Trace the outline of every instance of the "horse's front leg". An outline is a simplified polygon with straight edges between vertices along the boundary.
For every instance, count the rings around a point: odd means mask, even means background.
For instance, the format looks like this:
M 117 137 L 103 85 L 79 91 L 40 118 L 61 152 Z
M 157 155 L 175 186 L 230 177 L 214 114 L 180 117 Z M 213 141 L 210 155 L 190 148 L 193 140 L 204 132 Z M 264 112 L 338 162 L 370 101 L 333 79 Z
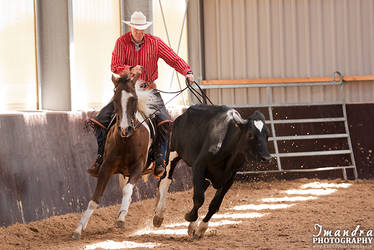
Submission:
M 109 170 L 109 169 L 105 168 L 105 160 L 102 165 L 103 172 L 101 170 L 98 180 L 94 194 L 88 204 L 88 208 L 87 209 L 81 218 L 80 222 L 75 230 L 72 234 L 72 238 L 77 240 L 81 237 L 81 232 L 84 231 L 91 216 L 94 211 L 97 207 L 99 203 L 99 201 L 102 196 L 106 186 L 112 174 Z
M 168 164 L 166 168 L 166 172 L 164 177 L 162 177 L 159 183 L 156 202 L 155 214 L 153 220 L 153 225 L 156 227 L 160 227 L 164 219 L 164 213 L 166 209 L 166 198 L 168 191 L 170 185 L 172 181 L 172 175 L 175 167 L 180 159 L 176 152 L 172 152 L 170 155 L 170 159 L 172 159 Z
M 125 223 L 125 216 L 127 215 L 129 206 L 131 202 L 132 193 L 133 193 L 134 184 L 130 183 L 130 179 L 126 184 L 126 177 L 120 177 L 120 185 L 122 189 L 122 200 L 121 205 L 118 216 L 117 220 L 116 225 L 121 228 L 124 227 Z
M 127 215 L 130 204 L 132 200 L 133 189 L 134 189 L 135 184 L 142 174 L 142 170 L 145 163 L 146 162 L 141 162 L 135 167 L 133 172 L 128 179 L 127 184 L 123 185 L 125 183 L 124 180 L 119 182 L 122 188 L 122 200 L 117 220 L 116 225 L 117 223 L 117 227 L 124 227 L 125 223 L 125 216 Z

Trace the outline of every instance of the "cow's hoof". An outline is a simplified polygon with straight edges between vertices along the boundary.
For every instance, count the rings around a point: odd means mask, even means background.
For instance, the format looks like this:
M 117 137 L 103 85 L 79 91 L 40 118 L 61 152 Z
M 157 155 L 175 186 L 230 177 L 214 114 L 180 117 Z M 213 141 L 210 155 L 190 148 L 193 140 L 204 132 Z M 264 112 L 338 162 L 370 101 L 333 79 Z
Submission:
M 190 212 L 188 213 L 186 213 L 185 216 L 185 220 L 189 222 L 193 222 L 197 220 L 198 217 L 196 213 Z
M 153 218 L 153 225 L 156 227 L 160 227 L 162 225 L 164 218 L 157 215 L 156 214 Z
M 74 232 L 71 234 L 71 238 L 75 240 L 79 240 L 80 238 L 80 234 L 76 232 Z
M 116 226 L 119 228 L 124 228 L 125 226 L 125 222 L 120 220 L 117 220 L 116 222 Z
M 195 237 L 195 235 L 197 227 L 197 221 L 193 221 L 195 222 L 190 222 L 189 226 L 188 227 L 188 235 L 193 238 Z

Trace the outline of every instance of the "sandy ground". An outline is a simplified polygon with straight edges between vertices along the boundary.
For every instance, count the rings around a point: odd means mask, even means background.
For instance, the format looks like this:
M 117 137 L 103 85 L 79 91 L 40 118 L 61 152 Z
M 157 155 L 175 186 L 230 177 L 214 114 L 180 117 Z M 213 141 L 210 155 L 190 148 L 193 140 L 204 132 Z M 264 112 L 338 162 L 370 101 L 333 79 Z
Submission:
M 211 219 L 210 226 L 203 239 L 193 240 L 187 236 L 187 224 L 183 218 L 185 213 L 192 207 L 192 191 L 170 194 L 168 198 L 168 208 L 163 226 L 155 229 L 152 225 L 153 210 L 155 203 L 155 199 L 133 203 L 130 207 L 126 220 L 125 228 L 121 229 L 115 227 L 115 221 L 119 206 L 112 206 L 96 210 L 80 240 L 76 241 L 70 238 L 70 234 L 75 228 L 82 214 L 69 214 L 27 224 L 18 224 L 5 228 L 0 228 L 0 249 L 118 249 L 133 248 L 146 249 L 150 248 L 163 249 L 313 249 L 313 234 L 318 234 L 313 225 L 318 224 L 325 229 L 332 230 L 333 235 L 337 230 L 348 230 L 352 232 L 358 225 L 366 234 L 369 229 L 374 230 L 374 180 L 343 181 L 337 180 L 300 179 L 292 181 L 254 182 L 248 183 L 235 183 L 226 196 L 219 212 Z M 208 203 L 214 195 L 214 188 L 209 188 L 206 194 L 206 202 L 200 210 L 200 217 L 206 214 Z M 374 243 L 363 246 L 374 248 Z

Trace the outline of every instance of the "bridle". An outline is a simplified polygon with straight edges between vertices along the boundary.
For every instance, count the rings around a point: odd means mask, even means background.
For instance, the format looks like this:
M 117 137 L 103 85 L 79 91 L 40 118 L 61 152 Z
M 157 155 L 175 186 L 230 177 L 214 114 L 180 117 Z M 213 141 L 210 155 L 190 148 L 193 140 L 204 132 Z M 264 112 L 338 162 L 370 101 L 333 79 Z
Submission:
M 131 120 L 129 122 L 129 128 L 130 126 L 133 130 L 134 131 L 136 130 L 136 126 L 134 125 L 136 120 L 137 119 L 131 118 Z M 122 138 L 127 138 L 131 136 L 131 134 L 129 135 L 123 134 L 121 128 L 119 132 L 119 133 Z M 115 114 L 116 123 L 119 123 L 119 115 L 117 114 Z
M 176 94 L 170 100 L 161 106 L 165 106 L 185 91 L 185 90 L 189 89 L 191 92 L 199 102 L 203 104 L 207 104 L 207 100 L 211 105 L 215 105 L 213 103 L 199 85 L 196 81 L 190 82 L 186 79 L 186 87 L 178 91 L 164 91 L 157 88 L 152 87 L 148 79 L 148 77 L 147 72 L 143 66 L 141 66 L 141 68 L 145 75 L 146 81 L 144 82 L 145 86 L 146 86 L 154 91 L 156 91 L 160 93 L 169 94 Z M 134 121 L 133 117 L 130 123 L 134 131 L 138 128 L 145 122 L 154 118 L 157 113 L 161 111 L 161 108 L 155 107 L 155 111 L 152 113 L 147 117 L 142 115 L 144 117 L 143 121 L 139 122 L 134 127 Z M 195 84 L 199 90 L 199 91 L 191 85 Z M 119 84 L 115 85 L 115 89 L 116 89 L 118 85 Z M 116 115 L 117 117 L 117 121 L 118 119 L 118 115 Z M 122 132 L 121 134 L 120 132 L 121 136 L 122 138 Z
M 129 121 L 129 127 L 132 128 L 132 129 L 134 132 L 136 128 L 135 125 L 137 119 L 135 118 L 135 114 Z M 119 116 L 119 114 L 115 113 L 108 127 L 110 127 L 114 120 L 115 119 L 118 124 L 120 123 Z M 122 130 L 121 128 L 119 133 L 122 138 L 127 138 L 131 136 L 131 134 L 129 135 L 125 134 L 125 136 L 122 132 Z M 121 82 L 117 82 L 115 85 L 114 91 L 115 93 L 117 89 L 120 83 Z

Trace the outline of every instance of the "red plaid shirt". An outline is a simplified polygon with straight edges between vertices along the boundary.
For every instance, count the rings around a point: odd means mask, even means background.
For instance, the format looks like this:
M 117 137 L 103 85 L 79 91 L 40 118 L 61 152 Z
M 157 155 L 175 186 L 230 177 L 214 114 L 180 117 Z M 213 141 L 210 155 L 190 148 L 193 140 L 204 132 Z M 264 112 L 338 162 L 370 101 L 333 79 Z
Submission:
M 182 59 L 168 46 L 159 38 L 149 34 L 145 34 L 140 49 L 136 52 L 136 47 L 131 36 L 131 32 L 128 32 L 117 39 L 114 49 L 112 53 L 111 70 L 113 73 L 120 74 L 125 70 L 129 70 L 131 66 L 141 65 L 145 68 L 147 75 L 147 80 L 145 73 L 141 73 L 140 79 L 152 82 L 158 78 L 158 67 L 157 62 L 159 58 L 161 58 L 178 72 L 185 76 L 191 69 L 189 65 Z

